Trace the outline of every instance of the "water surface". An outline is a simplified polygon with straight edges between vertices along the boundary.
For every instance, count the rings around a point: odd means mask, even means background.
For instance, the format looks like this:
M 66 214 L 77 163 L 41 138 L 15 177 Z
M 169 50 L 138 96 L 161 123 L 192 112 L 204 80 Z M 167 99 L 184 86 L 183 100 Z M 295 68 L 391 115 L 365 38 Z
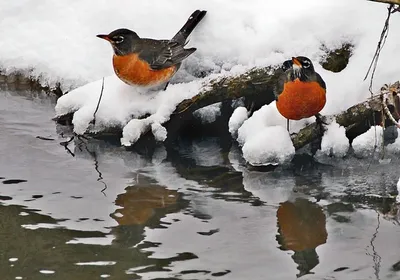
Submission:
M 400 231 L 395 200 L 399 161 L 394 155 L 390 164 L 380 164 L 376 161 L 351 159 L 325 159 L 323 164 L 312 164 L 301 159 L 297 165 L 268 172 L 253 170 L 246 167 L 236 146 L 227 149 L 218 139 L 210 138 L 180 144 L 179 148 L 168 151 L 161 145 L 151 154 L 139 154 L 100 140 L 77 140 L 70 143 L 70 153 L 61 145 L 63 130 L 52 122 L 54 101 L 38 93 L 2 90 L 0 94 L 0 270 L 4 279 L 293 279 L 400 279 Z

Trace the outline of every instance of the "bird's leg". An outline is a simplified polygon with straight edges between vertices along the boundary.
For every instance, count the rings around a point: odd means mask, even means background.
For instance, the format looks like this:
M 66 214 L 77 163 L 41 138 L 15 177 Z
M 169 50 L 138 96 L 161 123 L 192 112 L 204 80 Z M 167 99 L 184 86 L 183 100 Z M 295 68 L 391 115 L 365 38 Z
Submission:
M 287 119 L 287 130 L 289 133 L 290 135 L 289 121 L 289 119 Z
M 164 88 L 164 92 L 166 90 L 169 84 L 169 81 L 168 81 L 165 86 Z
M 287 130 L 291 138 L 292 137 L 294 136 L 298 133 L 292 132 L 294 133 L 290 133 L 290 128 L 289 121 L 291 120 L 287 119 Z

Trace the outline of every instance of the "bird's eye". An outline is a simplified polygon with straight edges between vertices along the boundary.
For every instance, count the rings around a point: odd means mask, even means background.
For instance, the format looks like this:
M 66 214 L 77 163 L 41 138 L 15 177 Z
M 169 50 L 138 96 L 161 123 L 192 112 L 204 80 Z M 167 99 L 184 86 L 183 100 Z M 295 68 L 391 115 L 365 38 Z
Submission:
M 308 60 L 304 60 L 306 61 L 302 61 L 304 62 L 302 63 L 304 68 L 309 68 L 311 64 Z
M 122 36 L 115 36 L 114 38 L 113 36 L 113 41 L 117 44 L 119 44 L 123 42 L 124 41 L 124 37 Z

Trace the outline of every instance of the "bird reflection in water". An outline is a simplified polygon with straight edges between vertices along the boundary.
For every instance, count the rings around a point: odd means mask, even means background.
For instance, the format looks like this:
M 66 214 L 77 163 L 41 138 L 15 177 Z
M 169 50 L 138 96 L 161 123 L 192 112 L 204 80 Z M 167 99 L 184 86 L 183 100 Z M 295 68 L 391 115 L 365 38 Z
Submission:
M 175 212 L 176 204 L 180 194 L 174 190 L 169 190 L 163 186 L 153 185 L 147 186 L 131 186 L 127 188 L 125 193 L 118 195 L 115 204 L 123 208 L 117 209 L 113 215 L 113 218 L 121 225 L 143 225 L 147 223 L 149 219 L 155 216 L 159 216 L 158 219 L 166 214 L 166 213 Z M 156 212 L 160 212 L 159 215 Z M 157 211 L 157 209 L 161 210 Z
M 300 277 L 307 274 L 312 274 L 311 270 L 319 264 L 319 258 L 316 249 L 319 245 L 326 243 L 327 238 L 326 223 L 326 217 L 321 208 L 318 204 L 310 202 L 308 199 L 298 198 L 293 202 L 288 201 L 281 203 L 277 211 L 278 234 L 275 236 L 278 242 L 281 250 L 290 250 L 294 251 L 292 258 L 298 266 L 299 272 L 296 277 Z

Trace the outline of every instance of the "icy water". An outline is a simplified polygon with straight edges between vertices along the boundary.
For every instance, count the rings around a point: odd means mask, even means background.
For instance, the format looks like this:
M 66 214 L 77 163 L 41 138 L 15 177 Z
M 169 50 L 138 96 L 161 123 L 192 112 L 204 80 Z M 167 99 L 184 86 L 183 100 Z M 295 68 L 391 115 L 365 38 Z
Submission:
M 400 279 L 400 227 L 397 221 L 397 207 L 395 200 L 399 161 L 395 156 L 389 164 L 352 159 L 338 160 L 327 159 L 324 164 L 313 164 L 303 159 L 294 166 L 269 172 L 248 169 L 242 161 L 238 150 L 234 145 L 228 151 L 214 138 L 183 144 L 179 148 L 167 152 L 161 145 L 152 153 L 138 154 L 100 140 L 78 141 L 71 144 L 69 153 L 59 143 L 64 140 L 52 120 L 54 101 L 34 93 L 2 90 L 0 94 L 0 263 L 1 279 L 266 279 L 380 279 Z

